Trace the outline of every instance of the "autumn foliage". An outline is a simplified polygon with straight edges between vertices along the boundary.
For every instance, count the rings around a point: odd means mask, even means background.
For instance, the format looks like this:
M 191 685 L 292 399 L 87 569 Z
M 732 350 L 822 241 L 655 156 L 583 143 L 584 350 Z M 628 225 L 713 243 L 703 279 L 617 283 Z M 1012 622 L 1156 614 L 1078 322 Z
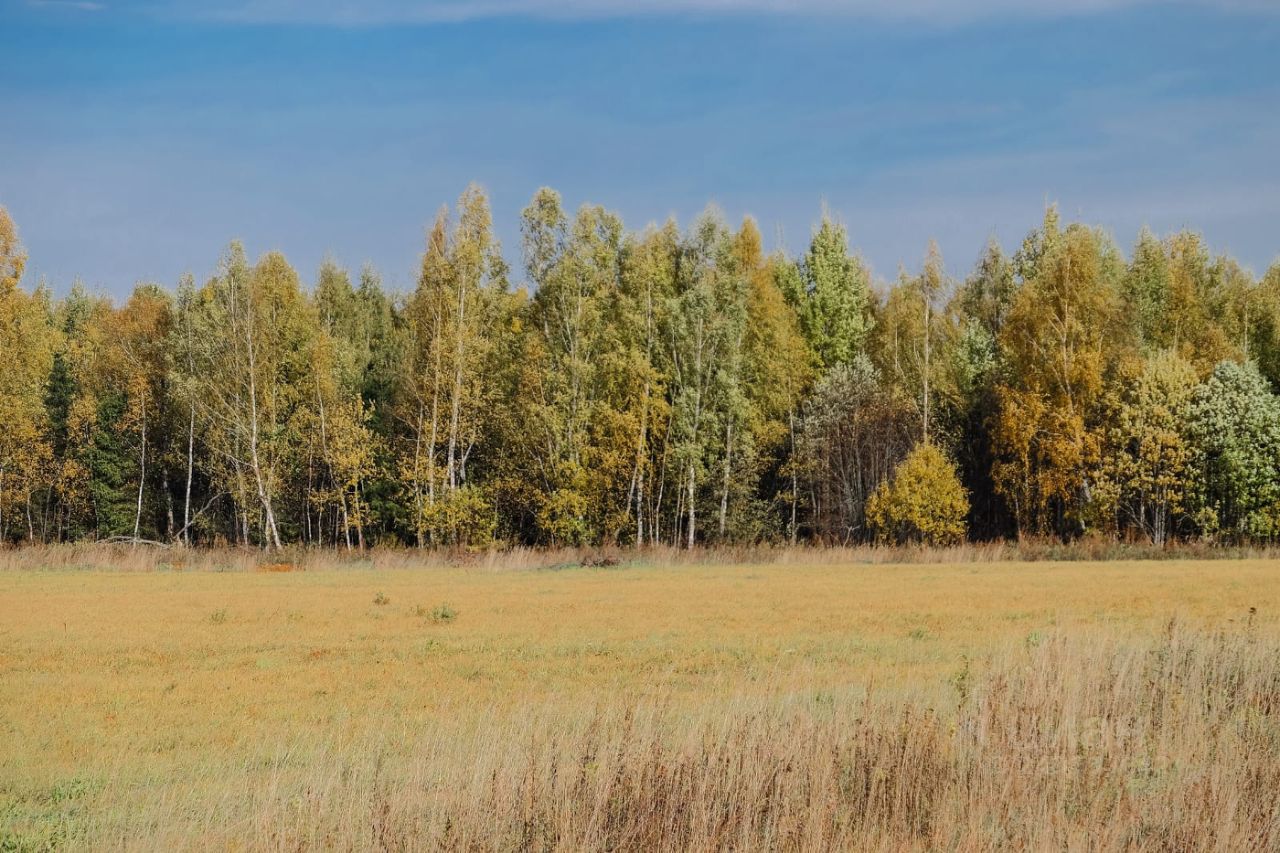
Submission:
M 1054 207 L 1011 254 L 991 242 L 966 277 L 954 280 L 933 243 L 917 269 L 877 281 L 838 222 L 824 215 L 800 253 L 768 252 L 753 219 L 732 228 L 713 207 L 682 229 L 671 221 L 634 231 L 603 206 L 567 210 L 556 191 L 541 188 L 521 215 L 519 250 L 503 252 L 484 191 L 472 185 L 430 224 L 413 292 L 389 294 L 369 266 L 355 276 L 328 259 L 308 283 L 279 251 L 254 259 L 235 241 L 203 284 L 187 274 L 171 289 L 145 282 L 120 304 L 75 282 L 57 299 L 49 282 L 25 282 L 26 254 L 11 218 L 0 215 L 0 542 L 123 540 L 195 545 L 484 548 L 496 544 L 568 547 L 734 545 L 1103 536 L 1125 540 L 1269 543 L 1280 537 L 1280 265 L 1258 278 L 1187 231 L 1159 238 L 1144 230 L 1128 257 L 1102 229 L 1061 221 Z
M 954 466 L 941 450 L 929 443 L 921 443 L 899 464 L 890 478 L 882 482 L 867 502 L 866 513 L 870 530 L 881 540 L 898 543 L 917 542 L 932 545 L 947 545 L 962 541 L 965 535 L 969 503 L 967 494 L 956 473 Z

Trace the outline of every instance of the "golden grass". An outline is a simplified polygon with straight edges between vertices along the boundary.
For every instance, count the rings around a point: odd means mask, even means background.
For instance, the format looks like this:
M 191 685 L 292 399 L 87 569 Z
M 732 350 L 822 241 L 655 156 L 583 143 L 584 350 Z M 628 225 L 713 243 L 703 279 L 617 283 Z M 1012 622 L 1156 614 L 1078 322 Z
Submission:
M 656 565 L 505 571 L 484 555 L 469 566 L 411 567 L 413 554 L 374 555 L 381 567 L 339 571 L 294 557 L 300 572 L 255 571 L 257 554 L 221 573 L 205 562 L 229 556 L 195 553 L 182 571 L 0 571 L 0 849 L 53 845 L 125 848 L 653 849 L 990 848 L 1280 849 L 1280 725 L 1280 566 L 1269 560 L 1209 562 L 834 564 L 794 554 L 765 564 Z

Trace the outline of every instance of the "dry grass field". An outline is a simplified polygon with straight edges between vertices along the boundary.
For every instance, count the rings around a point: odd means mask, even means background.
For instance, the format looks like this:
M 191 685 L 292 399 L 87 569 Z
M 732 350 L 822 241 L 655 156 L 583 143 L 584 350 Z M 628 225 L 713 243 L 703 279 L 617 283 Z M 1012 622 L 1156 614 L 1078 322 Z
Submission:
M 1280 565 L 1273 561 L 840 563 L 801 555 L 758 564 L 639 563 L 600 567 L 415 566 L 412 556 L 272 572 L 250 557 L 124 572 L 102 562 L 0 560 L 0 849 L 886 849 L 1280 849 Z

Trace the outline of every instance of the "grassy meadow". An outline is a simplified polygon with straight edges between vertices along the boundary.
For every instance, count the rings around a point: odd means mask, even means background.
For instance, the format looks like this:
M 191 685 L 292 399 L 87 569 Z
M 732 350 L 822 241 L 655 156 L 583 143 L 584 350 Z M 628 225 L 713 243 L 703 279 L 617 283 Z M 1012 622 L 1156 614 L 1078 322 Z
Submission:
M 806 554 L 756 563 L 644 560 L 607 566 L 415 563 L 414 554 L 335 563 L 267 566 L 245 555 L 128 570 L 128 558 L 17 557 L 0 558 L 0 849 L 824 849 L 1280 849 L 1280 565 L 1273 560 L 858 563 Z

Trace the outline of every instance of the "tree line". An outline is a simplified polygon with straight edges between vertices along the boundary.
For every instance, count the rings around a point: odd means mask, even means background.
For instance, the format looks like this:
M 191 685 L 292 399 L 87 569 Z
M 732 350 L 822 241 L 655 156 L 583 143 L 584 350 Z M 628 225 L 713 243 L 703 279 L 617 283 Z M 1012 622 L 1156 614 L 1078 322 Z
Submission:
M 171 289 L 140 283 L 122 305 L 76 284 L 58 300 L 44 282 L 22 288 L 26 256 L 9 215 L 0 207 L 0 542 L 130 539 L 190 544 L 469 547 L 492 544 L 666 544 L 957 540 L 1096 532 L 1158 543 L 1199 536 L 1224 541 L 1272 541 L 1280 525 L 1280 263 L 1259 279 L 1188 231 L 1161 239 L 1144 229 L 1127 259 L 1106 231 L 1062 222 L 1052 206 L 1011 256 L 992 240 L 964 280 L 950 279 L 932 243 L 918 268 L 876 283 L 840 225 L 825 215 L 800 257 L 767 251 L 751 218 L 734 229 L 712 208 L 682 230 L 673 222 L 629 232 L 615 213 L 590 204 L 571 214 L 553 190 L 539 190 L 521 216 L 522 271 L 509 269 L 495 237 L 487 197 L 473 185 L 429 227 L 414 292 L 391 295 L 368 266 L 356 276 L 326 260 L 310 288 L 277 251 L 253 261 L 233 242 L 203 284 L 188 274 Z

